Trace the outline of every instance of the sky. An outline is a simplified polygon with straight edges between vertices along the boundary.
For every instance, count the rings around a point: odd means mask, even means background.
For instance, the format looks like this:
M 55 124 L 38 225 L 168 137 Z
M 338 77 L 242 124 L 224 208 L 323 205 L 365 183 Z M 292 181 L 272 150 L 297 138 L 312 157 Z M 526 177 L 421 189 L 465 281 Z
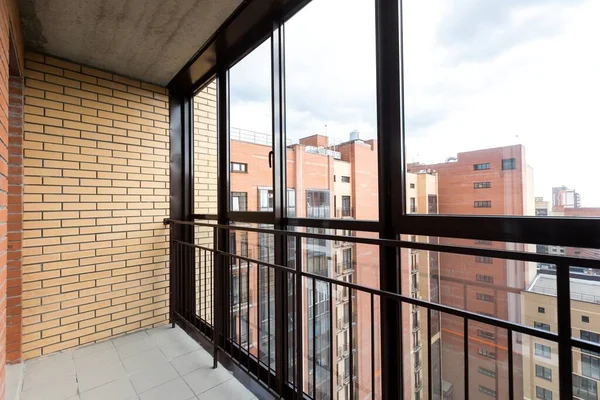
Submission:
M 403 40 L 406 156 L 409 162 L 438 163 L 460 152 L 516 144 L 525 145 L 527 163 L 534 168 L 535 195 L 550 199 L 551 187 L 565 185 L 580 192 L 584 206 L 600 206 L 600 186 L 595 178 L 600 140 L 600 24 L 596 21 L 600 11 L 599 0 L 403 0 Z M 286 132 L 292 140 L 317 133 L 326 134 L 335 142 L 347 140 L 351 131 L 358 130 L 362 139 L 376 138 L 375 12 L 373 0 L 314 0 L 285 24 L 286 54 Z M 270 44 L 269 40 L 231 69 L 231 126 L 271 133 L 270 64 Z

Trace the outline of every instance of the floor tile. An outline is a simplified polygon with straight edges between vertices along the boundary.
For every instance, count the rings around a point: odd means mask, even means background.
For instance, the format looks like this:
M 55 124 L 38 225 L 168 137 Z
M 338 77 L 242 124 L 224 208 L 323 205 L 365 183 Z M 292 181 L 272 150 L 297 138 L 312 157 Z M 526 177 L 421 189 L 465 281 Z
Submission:
M 156 365 L 150 365 L 135 374 L 130 376 L 130 379 L 137 393 L 139 394 L 179 377 L 179 375 L 170 363 L 166 362 Z
M 127 358 L 152 349 L 156 347 L 155 343 L 147 336 L 141 339 L 116 346 L 117 352 L 122 359 Z
M 150 338 L 146 330 L 144 330 L 121 336 L 112 340 L 114 346 L 118 348 L 124 345 L 135 342 L 141 340 Z
M 179 340 L 177 341 L 173 341 L 159 346 L 160 349 L 165 355 L 168 359 L 172 359 L 199 349 L 200 348 L 199 344 L 192 340 Z
M 7 385 L 5 389 L 5 396 L 6 400 L 15 400 L 18 388 L 18 385 Z
M 128 373 L 132 374 L 141 370 L 145 368 L 150 365 L 155 365 L 167 361 L 167 360 L 163 353 L 158 349 L 152 349 L 136 355 L 123 359 L 122 361 L 125 368 Z
M 231 379 L 221 384 L 216 386 L 209 390 L 197 396 L 198 400 L 220 400 L 225 399 L 248 400 L 254 398 L 254 395 L 243 386 L 240 382 L 235 379 Z
M 111 362 L 117 362 L 121 361 L 115 348 L 112 348 L 108 348 L 98 352 L 96 352 L 79 357 L 74 360 L 78 372 L 86 369 L 93 368 L 102 363 Z
M 109 349 L 114 349 L 114 346 L 111 340 L 103 342 L 93 344 L 80 347 L 74 350 L 74 359 L 76 359 L 90 355 L 97 352 L 103 351 Z
M 80 395 L 81 400 L 122 400 L 135 399 L 136 395 L 135 391 L 129 379 L 124 378 L 104 385 L 82 393 Z
M 165 326 L 148 330 L 148 334 L 155 343 L 160 346 L 173 341 L 183 340 L 190 337 L 182 329 L 177 326 L 175 328 L 171 328 L 171 325 L 165 325 Z
M 199 368 L 203 367 L 212 366 L 213 362 L 212 356 L 203 349 L 200 349 L 192 352 L 178 357 L 171 360 L 171 364 L 174 366 L 178 373 L 182 376 Z
M 139 396 L 141 400 L 161 400 L 165 399 L 172 400 L 186 400 L 193 399 L 195 396 L 193 392 L 182 378 L 177 378 L 143 393 Z
M 70 376 L 57 379 L 50 383 L 36 385 L 26 390 L 21 393 L 21 400 L 64 400 L 77 394 L 77 384 L 75 375 Z
M 30 362 L 26 362 L 23 374 L 23 391 L 26 391 L 40 385 L 50 384 L 56 381 L 65 380 L 67 377 L 74 376 L 76 371 L 74 361 L 59 354 L 51 356 L 33 360 Z
M 128 376 L 121 362 L 107 362 L 101 363 L 92 368 L 88 368 L 78 371 L 77 378 L 80 392 L 85 392 L 94 388 L 119 379 L 126 378 Z
M 198 369 L 183 376 L 183 378 L 193 391 L 196 394 L 200 394 L 216 386 L 233 378 L 232 374 L 224 368 L 220 366 L 216 369 L 207 366 Z

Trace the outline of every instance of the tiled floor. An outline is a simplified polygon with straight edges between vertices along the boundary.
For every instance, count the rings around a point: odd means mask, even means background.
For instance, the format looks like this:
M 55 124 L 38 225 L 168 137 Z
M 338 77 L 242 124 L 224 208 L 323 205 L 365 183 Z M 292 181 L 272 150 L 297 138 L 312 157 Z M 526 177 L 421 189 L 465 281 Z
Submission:
M 7 400 L 12 400 L 20 385 L 20 400 L 127 400 L 131 399 L 148 400 L 187 400 L 232 399 L 247 400 L 254 399 L 254 395 L 235 379 L 232 374 L 221 366 L 212 370 L 212 357 L 181 329 L 168 326 L 139 332 L 94 345 L 82 347 L 26 362 L 24 366 L 22 385 L 17 384 L 19 371 L 13 365 L 9 372 L 11 380 L 7 379 Z

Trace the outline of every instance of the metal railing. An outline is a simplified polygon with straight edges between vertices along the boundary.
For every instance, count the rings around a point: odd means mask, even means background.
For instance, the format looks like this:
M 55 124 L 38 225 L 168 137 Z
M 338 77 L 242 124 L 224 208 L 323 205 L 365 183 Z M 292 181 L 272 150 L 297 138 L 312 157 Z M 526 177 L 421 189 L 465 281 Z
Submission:
M 370 350 L 363 343 L 357 348 L 357 318 L 353 309 L 360 296 L 361 310 L 370 310 L 362 319 L 361 330 L 370 331 L 370 337 L 375 339 L 375 327 L 379 320 L 379 305 L 384 302 L 394 302 L 422 307 L 426 313 L 420 315 L 427 320 L 425 337 L 433 337 L 431 330 L 432 313 L 448 315 L 461 322 L 463 332 L 469 332 L 473 324 L 483 323 L 506 331 L 508 398 L 513 399 L 515 394 L 513 344 L 523 336 L 558 343 L 559 378 L 560 396 L 572 397 L 572 348 L 600 352 L 600 345 L 571 336 L 569 265 L 600 269 L 600 261 L 596 260 L 495 249 L 463 247 L 437 244 L 346 236 L 343 241 L 385 247 L 402 248 L 539 263 L 556 264 L 558 332 L 550 332 L 490 316 L 397 293 L 393 293 L 309 272 L 305 261 L 305 239 L 340 240 L 338 236 L 332 235 L 180 221 L 165 220 L 171 229 L 170 277 L 170 319 L 196 329 L 212 342 L 215 367 L 218 357 L 226 357 L 276 396 L 286 398 L 319 398 L 333 394 L 334 377 L 339 375 L 336 363 L 331 362 L 337 339 L 336 329 L 322 330 L 322 326 L 349 328 L 349 363 L 351 371 L 359 371 L 349 384 L 350 398 L 354 398 L 356 391 L 370 385 L 371 398 L 381 398 L 380 375 L 392 373 L 383 369 L 380 373 L 375 358 L 377 340 L 370 339 Z M 229 253 L 222 245 L 227 239 L 229 230 L 253 232 L 283 239 L 283 243 L 293 243 L 295 258 L 279 264 Z M 232 297 L 228 282 L 233 273 L 232 265 L 248 262 L 248 268 L 238 268 L 237 274 L 248 274 L 245 283 L 250 294 L 250 281 L 254 281 L 254 307 L 247 307 L 236 315 L 231 311 Z M 195 243 L 189 233 L 194 225 L 214 230 L 212 246 Z M 343 316 L 334 314 L 336 307 L 332 297 L 339 287 L 348 290 L 350 299 Z M 427 370 L 425 374 L 430 396 L 432 392 L 432 354 L 426 342 Z M 463 352 L 463 386 L 469 388 L 469 366 L 472 350 Z M 241 323 L 249 324 L 244 332 L 253 332 L 254 343 L 239 343 L 232 339 L 241 336 Z M 462 336 L 463 351 L 471 348 L 469 333 Z M 308 338 L 319 334 L 319 343 L 329 343 L 319 349 Z M 414 360 L 413 368 L 421 368 L 421 358 Z M 367 360 L 360 369 L 356 364 L 356 359 Z M 231 328 L 240 329 L 239 335 L 232 335 Z M 400 370 L 404 368 L 401 360 L 396 360 Z M 361 357 L 354 357 L 357 351 L 363 352 Z M 387 349 L 377 349 L 383 355 Z M 277 309 L 283 316 L 274 315 Z M 236 281 L 241 286 L 242 278 Z
M 340 208 L 337 208 L 335 212 L 335 217 L 338 218 L 350 218 L 354 216 L 352 207 L 344 207 Z

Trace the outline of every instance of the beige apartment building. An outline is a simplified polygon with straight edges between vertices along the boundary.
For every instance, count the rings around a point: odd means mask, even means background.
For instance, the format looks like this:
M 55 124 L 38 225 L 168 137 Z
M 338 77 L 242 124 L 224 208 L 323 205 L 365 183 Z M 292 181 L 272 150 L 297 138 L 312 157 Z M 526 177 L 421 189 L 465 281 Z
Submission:
M 523 396 L 527 399 L 560 399 L 559 384 L 558 346 L 556 342 L 551 342 L 523 335 Z M 600 279 L 596 276 L 571 272 L 571 312 L 572 336 L 592 342 L 600 343 L 600 311 L 598 307 L 600 300 Z M 557 333 L 556 275 L 551 271 L 540 271 L 523 295 L 524 324 Z M 588 400 L 598 398 L 598 384 L 600 380 L 600 359 L 596 353 L 575 348 L 573 348 L 573 398 Z

